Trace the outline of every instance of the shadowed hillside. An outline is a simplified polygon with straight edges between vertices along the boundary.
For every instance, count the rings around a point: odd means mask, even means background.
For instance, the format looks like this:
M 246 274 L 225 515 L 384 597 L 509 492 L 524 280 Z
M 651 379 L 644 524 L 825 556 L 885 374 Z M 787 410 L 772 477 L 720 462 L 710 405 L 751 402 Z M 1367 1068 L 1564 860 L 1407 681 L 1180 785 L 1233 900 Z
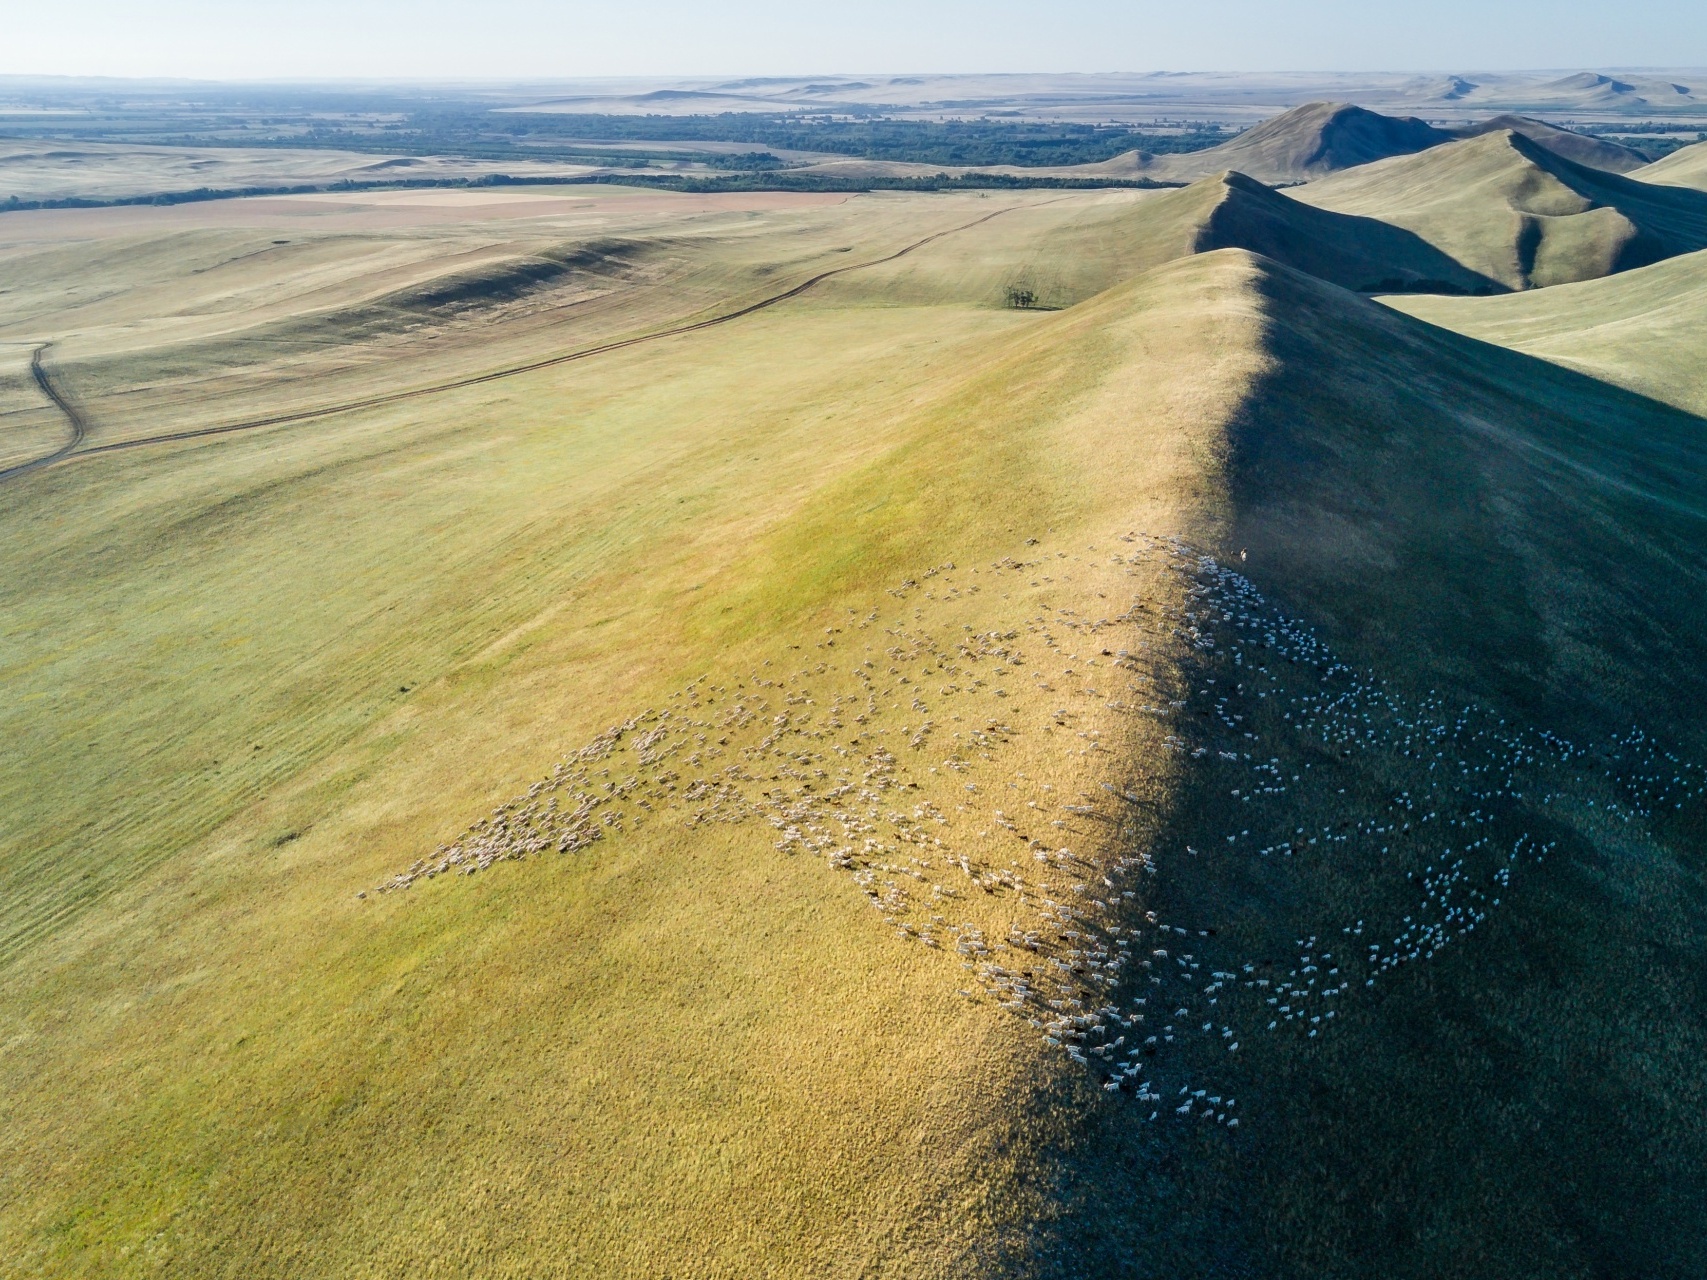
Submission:
M 1268 370 L 1228 426 L 1227 520 L 1209 560 L 1180 562 L 1199 602 L 1181 620 L 1199 640 L 1178 736 L 1188 763 L 1151 850 L 1159 866 L 1146 907 L 1183 929 L 1158 974 L 1182 951 L 1204 976 L 1176 972 L 1153 1001 L 1187 1045 L 1152 1076 L 1160 1117 L 1087 1108 L 1080 1133 L 1035 1175 L 1061 1195 L 1032 1274 L 1263 1277 L 1685 1275 L 1707 1266 L 1697 1214 L 1707 1190 L 1699 1053 L 1707 1049 L 1703 735 L 1693 710 L 1707 697 L 1706 423 L 1569 371 L 1422 325 L 1271 263 L 1218 253 L 1168 266 L 1145 279 L 1185 291 L 1238 282 L 1262 317 Z
M 1485 292 L 1498 289 L 1493 281 L 1469 271 L 1412 232 L 1370 218 L 1334 213 L 1301 203 L 1240 173 L 1228 173 L 1140 205 L 1132 220 L 1135 234 L 1146 234 L 1149 227 L 1183 219 L 1189 230 L 1189 252 L 1202 253 L 1225 248 L 1246 249 L 1344 287 L 1364 291 Z
M 1518 134 L 1502 131 L 1432 149 L 1423 154 L 1384 161 L 1313 183 L 1294 193 L 1297 199 L 1329 210 L 1379 219 L 1410 230 L 1467 268 L 1517 290 L 1599 277 L 1707 246 L 1707 196 L 1636 181 L 1579 165 Z

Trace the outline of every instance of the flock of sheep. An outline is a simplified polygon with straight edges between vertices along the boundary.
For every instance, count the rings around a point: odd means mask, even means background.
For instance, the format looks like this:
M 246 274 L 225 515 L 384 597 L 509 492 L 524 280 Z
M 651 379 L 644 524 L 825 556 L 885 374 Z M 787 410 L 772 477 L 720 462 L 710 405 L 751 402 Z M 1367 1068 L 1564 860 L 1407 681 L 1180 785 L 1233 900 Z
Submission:
M 601 733 L 526 792 L 381 886 L 382 893 L 546 853 L 573 854 L 650 826 L 679 841 L 710 824 L 768 823 L 778 852 L 815 856 L 848 878 L 899 940 L 956 955 L 974 980 L 961 994 L 999 1004 L 1149 1120 L 1179 1116 L 1237 1128 L 1240 1101 L 1215 1083 L 1236 1054 L 1307 1051 L 1387 984 L 1474 936 L 1516 891 L 1513 878 L 1544 863 L 1560 828 L 1651 821 L 1702 794 L 1702 773 L 1636 731 L 1592 750 L 1431 693 L 1409 694 L 1339 661 L 1310 630 L 1268 603 L 1245 575 L 1180 541 L 1126 534 L 1111 552 L 1027 551 L 977 570 L 942 565 L 891 590 L 892 603 L 828 628 L 792 671 L 766 664 L 740 677 L 698 678 L 656 707 Z M 991 609 L 1030 615 L 992 629 Z

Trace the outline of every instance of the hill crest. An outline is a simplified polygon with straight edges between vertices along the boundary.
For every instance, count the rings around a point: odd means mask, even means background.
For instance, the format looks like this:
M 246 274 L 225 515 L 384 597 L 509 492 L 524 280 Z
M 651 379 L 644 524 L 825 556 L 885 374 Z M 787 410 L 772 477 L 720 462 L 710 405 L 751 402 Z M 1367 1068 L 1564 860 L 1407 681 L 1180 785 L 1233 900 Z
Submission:
M 1578 164 L 1620 174 L 1627 174 L 1649 163 L 1641 154 L 1628 147 L 1555 126 L 1544 121 L 1508 112 L 1452 132 L 1458 137 L 1471 138 L 1502 131 L 1519 134 L 1557 154 Z
M 1699 193 L 1649 184 L 1577 163 L 1518 132 L 1498 130 L 1410 156 L 1393 158 L 1313 183 L 1295 193 L 1298 200 L 1326 209 L 1374 218 L 1408 229 L 1467 268 L 1516 290 L 1595 278 L 1707 247 L 1707 200 Z
M 1389 116 L 1350 104 L 1323 101 L 1303 104 L 1261 123 L 1225 143 L 1205 151 L 1172 156 L 1147 157 L 1133 153 L 1139 171 L 1157 177 L 1194 180 L 1232 169 L 1269 183 L 1307 180 L 1390 157 L 1412 154 L 1452 140 L 1452 135 L 1416 118 Z

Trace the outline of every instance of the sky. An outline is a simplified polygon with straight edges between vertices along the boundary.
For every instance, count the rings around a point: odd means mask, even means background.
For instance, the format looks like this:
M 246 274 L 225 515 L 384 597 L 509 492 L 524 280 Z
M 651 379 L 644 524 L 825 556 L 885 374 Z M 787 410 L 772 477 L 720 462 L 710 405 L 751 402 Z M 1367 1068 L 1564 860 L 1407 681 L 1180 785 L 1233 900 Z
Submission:
M 540 79 L 582 77 L 946 72 L 1251 71 L 1440 71 L 1707 66 L 1707 0 L 1172 0 L 859 0 L 839 5 L 797 0 L 238 0 L 19 0 L 5 17 L 0 73 L 239 79 Z

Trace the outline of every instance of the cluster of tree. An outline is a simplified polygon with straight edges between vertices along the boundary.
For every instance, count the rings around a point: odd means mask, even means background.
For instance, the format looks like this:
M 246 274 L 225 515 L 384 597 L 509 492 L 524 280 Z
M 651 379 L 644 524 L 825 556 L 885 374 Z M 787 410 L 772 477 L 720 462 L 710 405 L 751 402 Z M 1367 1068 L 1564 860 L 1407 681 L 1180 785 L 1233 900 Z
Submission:
M 1008 120 L 921 121 L 868 117 L 739 112 L 689 116 L 627 115 L 494 111 L 438 107 L 413 111 L 401 126 L 374 130 L 321 125 L 293 141 L 369 150 L 382 139 L 385 149 L 421 154 L 587 156 L 600 143 L 734 143 L 753 148 L 754 157 L 773 149 L 840 154 L 864 159 L 960 166 L 1008 165 L 1030 167 L 1095 163 L 1135 149 L 1158 154 L 1201 150 L 1224 142 L 1232 135 L 1218 124 L 1203 124 L 1161 134 L 1124 126 Z M 710 162 L 720 168 L 729 161 L 721 158 Z
M 1645 122 L 1576 124 L 1569 126 L 1576 132 L 1608 138 L 1637 152 L 1651 161 L 1660 159 L 1674 151 L 1701 141 L 1707 141 L 1707 132 L 1696 123 L 1684 124 L 1669 122 Z
M 1047 176 L 983 175 L 854 178 L 758 168 L 713 175 L 688 175 L 649 171 L 564 178 L 490 174 L 472 178 L 399 179 L 209 188 L 114 197 L 62 197 L 26 200 L 14 195 L 0 199 L 0 213 L 26 210 L 184 204 L 247 197 L 311 194 L 328 191 L 349 192 L 514 186 L 629 185 L 692 193 L 747 191 L 786 191 L 857 193 L 878 190 L 923 191 L 1003 189 L 1150 188 L 1181 185 L 1147 180 L 1073 180 Z
M 702 154 L 695 157 L 697 161 L 712 169 L 758 172 L 775 171 L 786 167 L 785 161 L 768 152 L 749 152 L 729 154 Z
M 714 175 L 688 175 L 653 172 L 597 175 L 573 179 L 573 183 L 602 183 L 650 187 L 694 193 L 712 193 L 730 191 L 788 191 L 858 193 L 879 190 L 912 191 L 1141 188 L 1150 189 L 1185 185 L 1144 179 L 1094 179 L 983 173 L 952 175 L 944 173 L 928 176 L 875 176 L 857 177 L 785 170 L 738 172 Z

